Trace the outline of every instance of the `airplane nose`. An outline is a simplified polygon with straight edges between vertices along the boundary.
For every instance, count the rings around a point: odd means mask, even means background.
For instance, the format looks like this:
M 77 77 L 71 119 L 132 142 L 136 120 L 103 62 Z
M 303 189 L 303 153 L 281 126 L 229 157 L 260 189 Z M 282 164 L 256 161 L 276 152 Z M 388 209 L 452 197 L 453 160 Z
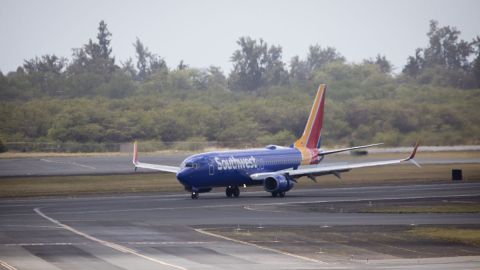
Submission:
M 186 181 L 188 174 L 189 174 L 188 169 L 182 169 L 181 171 L 177 172 L 176 176 L 178 180 L 182 183 L 186 183 Z

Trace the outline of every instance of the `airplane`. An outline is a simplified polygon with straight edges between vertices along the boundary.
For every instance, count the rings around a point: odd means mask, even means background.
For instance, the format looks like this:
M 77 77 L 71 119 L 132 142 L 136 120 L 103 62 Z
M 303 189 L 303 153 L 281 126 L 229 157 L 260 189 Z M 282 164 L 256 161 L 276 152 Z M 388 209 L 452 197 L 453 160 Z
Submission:
M 240 193 L 239 187 L 256 186 L 263 185 L 265 191 L 271 193 L 272 197 L 284 197 L 287 192 L 292 189 L 299 178 L 305 176 L 316 182 L 316 177 L 332 174 L 339 178 L 341 173 L 358 168 L 379 166 L 396 164 L 408 161 L 419 167 L 421 166 L 414 160 L 419 144 L 418 140 L 408 158 L 401 159 L 338 165 L 319 165 L 326 155 L 381 145 L 381 143 L 331 150 L 324 150 L 320 148 L 327 85 L 321 84 L 318 89 L 302 136 L 289 147 L 274 145 L 269 145 L 264 148 L 227 151 L 218 151 L 196 154 L 186 158 L 179 167 L 139 162 L 137 141 L 134 142 L 133 161 L 135 168 L 143 168 L 176 174 L 178 180 L 191 195 L 191 199 L 199 199 L 199 193 L 209 192 L 215 187 L 226 187 L 226 197 L 239 197 Z

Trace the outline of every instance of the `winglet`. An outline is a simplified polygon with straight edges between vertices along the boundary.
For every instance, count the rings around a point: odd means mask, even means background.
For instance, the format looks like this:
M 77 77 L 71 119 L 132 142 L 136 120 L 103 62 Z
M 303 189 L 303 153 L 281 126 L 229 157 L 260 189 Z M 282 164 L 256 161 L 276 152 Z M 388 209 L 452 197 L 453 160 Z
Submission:
M 405 161 L 409 161 L 413 163 L 415 165 L 420 168 L 421 167 L 414 159 L 415 156 L 420 143 L 420 139 L 419 141 L 418 139 L 413 150 L 410 156 L 406 159 L 405 160 Z
M 137 141 L 135 141 L 133 145 L 133 164 L 136 165 L 138 164 L 138 148 Z
M 420 143 L 420 140 L 417 140 L 417 141 L 411 154 L 407 160 L 410 160 L 414 158 L 415 156 Z

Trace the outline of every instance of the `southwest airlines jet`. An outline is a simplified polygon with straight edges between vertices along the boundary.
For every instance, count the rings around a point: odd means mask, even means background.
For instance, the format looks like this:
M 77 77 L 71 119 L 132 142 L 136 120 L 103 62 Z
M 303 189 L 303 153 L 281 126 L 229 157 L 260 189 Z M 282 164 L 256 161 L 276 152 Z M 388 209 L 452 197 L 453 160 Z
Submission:
M 197 199 L 200 193 L 209 192 L 214 187 L 226 187 L 226 197 L 238 197 L 240 193 L 239 187 L 262 185 L 265 191 L 270 193 L 274 197 L 284 197 L 286 192 L 292 189 L 298 178 L 305 176 L 316 182 L 316 176 L 332 174 L 340 178 L 340 174 L 357 168 L 380 166 L 400 163 L 410 161 L 420 167 L 413 159 L 417 150 L 419 143 L 417 142 L 410 156 L 404 159 L 337 165 L 318 165 L 327 155 L 347 151 L 375 146 L 380 144 L 375 144 L 332 150 L 322 150 L 320 147 L 325 103 L 326 85 L 322 84 L 318 89 L 306 126 L 302 135 L 296 142 L 289 147 L 270 145 L 265 148 L 229 151 L 220 151 L 210 152 L 193 155 L 185 159 L 179 167 L 138 162 L 137 142 L 134 143 L 133 163 L 136 168 L 146 168 L 165 172 L 174 173 L 179 181 L 191 195 L 192 199 Z

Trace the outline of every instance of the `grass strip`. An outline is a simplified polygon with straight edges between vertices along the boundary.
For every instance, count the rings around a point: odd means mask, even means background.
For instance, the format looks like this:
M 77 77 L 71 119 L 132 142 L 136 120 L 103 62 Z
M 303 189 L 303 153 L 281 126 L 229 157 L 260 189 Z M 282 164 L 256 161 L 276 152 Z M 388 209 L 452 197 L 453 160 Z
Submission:
M 431 239 L 442 240 L 460 243 L 471 245 L 480 246 L 480 229 L 475 229 L 456 228 L 452 227 L 448 228 L 434 227 L 417 227 L 410 230 L 409 229 L 409 233 L 416 235 L 414 236 L 426 237 Z
M 70 196 L 86 194 L 109 193 L 155 192 L 175 192 L 182 191 L 183 187 L 177 181 L 174 174 L 130 174 L 126 175 L 109 175 L 65 176 L 31 177 L 0 178 L 0 197 L 6 198 L 17 197 L 44 196 L 52 196 L 57 195 Z

